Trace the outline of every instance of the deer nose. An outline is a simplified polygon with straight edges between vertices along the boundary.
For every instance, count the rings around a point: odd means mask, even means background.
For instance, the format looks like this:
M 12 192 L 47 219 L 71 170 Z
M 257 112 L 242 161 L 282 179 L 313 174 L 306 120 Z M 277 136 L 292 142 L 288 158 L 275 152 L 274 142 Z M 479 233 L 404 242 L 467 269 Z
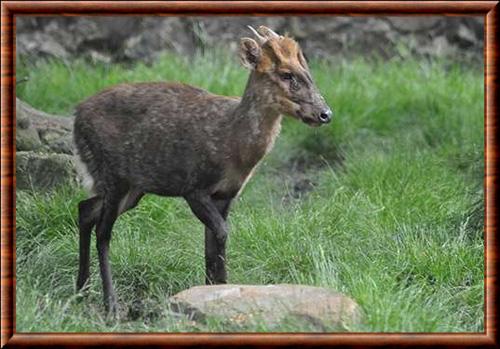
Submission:
M 326 123 L 330 122 L 330 121 L 332 117 L 332 113 L 331 109 L 327 109 L 323 111 L 322 111 L 319 116 L 319 121 L 322 123 Z

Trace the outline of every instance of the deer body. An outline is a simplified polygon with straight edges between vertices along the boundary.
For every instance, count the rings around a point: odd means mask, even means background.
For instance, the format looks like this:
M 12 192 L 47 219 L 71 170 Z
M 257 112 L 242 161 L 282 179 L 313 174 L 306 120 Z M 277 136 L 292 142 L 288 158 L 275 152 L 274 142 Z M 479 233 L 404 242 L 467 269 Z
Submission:
M 243 63 L 252 69 L 244 94 L 241 98 L 219 96 L 189 85 L 174 83 L 143 83 L 118 85 L 89 98 L 77 107 L 74 130 L 74 140 L 81 161 L 92 182 L 91 187 L 94 196 L 81 202 L 79 206 L 80 248 L 80 265 L 77 288 L 83 288 L 89 276 L 90 238 L 91 230 L 96 227 L 97 245 L 105 302 L 109 311 L 116 311 L 116 298 L 112 285 L 109 261 L 109 248 L 112 226 L 119 215 L 137 204 L 144 194 L 151 193 L 159 195 L 184 197 L 195 215 L 205 226 L 206 283 L 226 283 L 225 256 L 225 244 L 228 232 L 226 220 L 231 202 L 239 193 L 258 163 L 271 148 L 279 132 L 283 112 L 291 114 L 310 124 L 329 122 L 329 109 L 315 89 L 304 60 L 296 73 L 309 88 L 309 99 L 297 94 L 290 96 L 294 82 L 287 78 L 270 79 L 270 74 L 262 66 L 286 62 L 276 54 L 269 58 L 264 49 L 286 39 L 261 26 L 256 36 L 261 39 L 260 45 L 250 38 L 243 38 L 240 53 Z M 290 41 L 289 51 L 294 48 L 295 59 L 300 61 L 300 50 Z M 323 118 L 326 109 L 328 118 Z M 283 91 L 277 94 L 279 86 Z

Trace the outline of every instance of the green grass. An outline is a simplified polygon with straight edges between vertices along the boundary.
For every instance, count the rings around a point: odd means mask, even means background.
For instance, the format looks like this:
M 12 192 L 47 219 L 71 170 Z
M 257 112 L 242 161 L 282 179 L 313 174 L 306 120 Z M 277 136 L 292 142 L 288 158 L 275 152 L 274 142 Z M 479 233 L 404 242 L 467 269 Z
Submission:
M 272 153 L 266 158 L 234 207 L 230 216 L 231 231 L 228 247 L 229 282 L 254 284 L 301 283 L 334 288 L 352 297 L 363 308 L 364 322 L 348 330 L 355 331 L 413 332 L 484 331 L 484 308 L 483 173 L 483 77 L 481 71 L 454 64 L 411 60 L 370 61 L 358 59 L 350 62 L 312 62 L 311 67 L 319 88 L 335 111 L 336 117 L 331 125 L 314 130 L 292 119 L 285 120 L 282 132 Z M 94 250 L 90 291 L 84 296 L 74 293 L 78 253 L 76 207 L 86 194 L 79 188 L 65 187 L 50 193 L 17 192 L 17 331 L 214 331 L 235 330 L 215 321 L 196 325 L 186 319 L 176 320 L 167 311 L 166 299 L 171 294 L 204 282 L 202 227 L 182 200 L 147 196 L 135 210 L 120 217 L 115 226 L 111 250 L 114 283 L 122 306 L 132 310 L 118 322 L 105 321 L 101 301 L 101 288 Z M 240 95 L 248 75 L 231 56 L 213 53 L 188 60 L 167 55 L 151 66 L 91 65 L 82 61 L 65 64 L 56 61 L 17 65 L 17 78 L 29 77 L 29 81 L 18 85 L 17 95 L 39 109 L 53 113 L 67 114 L 81 100 L 107 86 L 126 81 L 177 80 L 203 87 L 220 94 Z M 293 188 L 304 177 L 314 184 L 311 192 L 299 193 Z M 283 331 L 308 330 L 298 326 L 289 325 L 278 329 Z M 257 327 L 244 330 L 263 331 L 267 328 Z

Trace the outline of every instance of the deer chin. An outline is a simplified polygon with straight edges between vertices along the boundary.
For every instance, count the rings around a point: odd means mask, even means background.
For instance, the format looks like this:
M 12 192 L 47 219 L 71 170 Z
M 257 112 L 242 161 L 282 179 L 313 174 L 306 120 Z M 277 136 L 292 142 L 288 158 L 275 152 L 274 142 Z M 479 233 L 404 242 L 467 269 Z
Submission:
M 314 127 L 319 127 L 323 125 L 322 123 L 313 119 L 307 118 L 302 118 L 301 120 L 306 124 L 309 126 Z
M 301 120 L 301 121 L 309 126 L 314 127 L 318 127 L 322 126 L 322 123 L 318 120 L 315 118 L 308 117 L 303 114 L 299 111 L 294 115 L 296 117 L 294 118 Z

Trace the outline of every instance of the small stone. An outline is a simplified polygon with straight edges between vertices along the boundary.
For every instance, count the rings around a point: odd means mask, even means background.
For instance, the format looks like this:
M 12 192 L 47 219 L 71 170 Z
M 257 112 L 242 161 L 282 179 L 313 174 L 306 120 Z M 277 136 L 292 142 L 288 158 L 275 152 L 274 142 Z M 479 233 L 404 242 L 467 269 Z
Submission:
M 258 286 L 250 285 L 217 285 L 193 287 L 177 294 L 170 298 L 171 306 L 174 311 L 187 315 L 193 320 L 202 322 L 211 317 L 216 318 L 233 325 L 242 326 L 259 324 L 271 329 L 276 329 L 290 321 L 297 322 L 321 331 L 326 331 L 346 328 L 361 321 L 361 312 L 359 306 L 351 299 L 330 289 L 310 286 L 285 284 L 275 285 Z

